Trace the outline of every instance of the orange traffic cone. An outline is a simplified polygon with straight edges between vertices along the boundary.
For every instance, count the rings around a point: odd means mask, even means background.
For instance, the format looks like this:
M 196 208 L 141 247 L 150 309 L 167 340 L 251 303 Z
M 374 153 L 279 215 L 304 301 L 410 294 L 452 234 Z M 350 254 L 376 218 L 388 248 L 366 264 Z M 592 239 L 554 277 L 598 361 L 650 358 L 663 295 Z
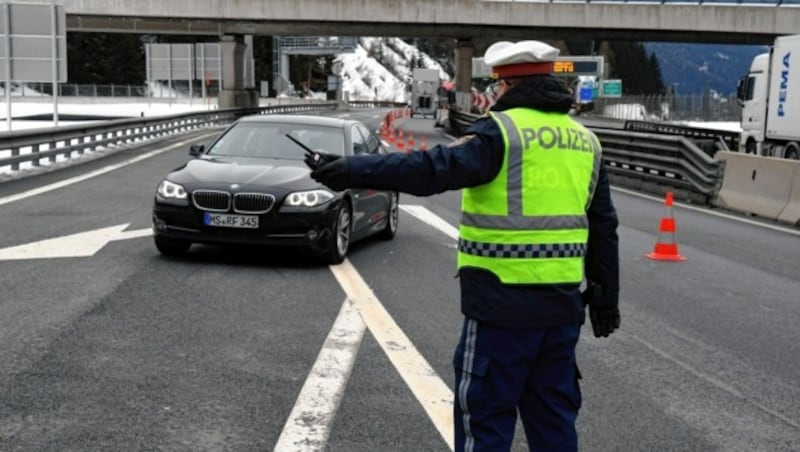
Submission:
M 397 140 L 395 145 L 398 150 L 405 150 L 405 140 L 404 133 L 403 129 L 399 129 L 399 134 L 396 139 Z
M 676 225 L 672 211 L 673 205 L 673 195 L 671 191 L 667 191 L 665 199 L 666 215 L 661 218 L 658 238 L 652 253 L 646 254 L 646 257 L 656 260 L 671 261 L 682 261 L 687 259 L 684 256 L 680 255 L 676 238 Z
M 414 136 L 413 138 L 413 133 L 409 133 L 406 145 L 406 149 L 408 153 L 409 152 L 414 149 L 415 143 Z
M 425 151 L 427 151 L 426 137 L 423 134 L 420 139 L 420 150 Z

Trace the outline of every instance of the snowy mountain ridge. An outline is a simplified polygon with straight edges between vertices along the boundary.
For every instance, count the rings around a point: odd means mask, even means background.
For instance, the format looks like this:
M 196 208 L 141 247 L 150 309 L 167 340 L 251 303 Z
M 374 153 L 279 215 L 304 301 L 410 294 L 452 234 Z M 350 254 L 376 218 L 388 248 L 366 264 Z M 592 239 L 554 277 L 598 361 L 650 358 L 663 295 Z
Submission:
M 373 100 L 377 99 L 398 102 L 407 102 L 409 97 L 408 85 L 413 67 L 420 67 L 438 69 L 442 80 L 450 80 L 451 77 L 436 60 L 399 38 L 373 38 L 363 37 L 358 39 L 359 43 L 354 53 L 337 54 L 336 61 L 342 63 L 343 92 L 347 92 L 350 100 Z

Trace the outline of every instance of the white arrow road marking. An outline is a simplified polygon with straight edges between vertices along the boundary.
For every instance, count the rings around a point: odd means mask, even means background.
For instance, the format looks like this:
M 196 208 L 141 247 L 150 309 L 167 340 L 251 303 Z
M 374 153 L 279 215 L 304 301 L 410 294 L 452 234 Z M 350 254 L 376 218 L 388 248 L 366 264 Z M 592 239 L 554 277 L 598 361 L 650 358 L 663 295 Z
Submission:
M 330 432 L 330 428 L 352 370 L 359 347 L 366 327 L 353 303 L 346 299 L 331 330 L 328 335 L 285 425 L 274 449 L 275 452 L 300 452 L 324 450 Z
M 147 236 L 151 236 L 153 233 L 152 228 L 147 228 L 143 229 L 130 231 L 123 231 L 118 234 L 117 237 L 112 238 L 111 240 L 124 240 L 138 238 Z
M 57 258 L 82 257 L 92 256 L 105 246 L 109 241 L 129 239 L 147 236 L 152 234 L 151 228 L 132 231 L 123 231 L 128 227 L 128 223 L 59 237 L 1 249 L 0 250 L 0 260 L 15 260 Z

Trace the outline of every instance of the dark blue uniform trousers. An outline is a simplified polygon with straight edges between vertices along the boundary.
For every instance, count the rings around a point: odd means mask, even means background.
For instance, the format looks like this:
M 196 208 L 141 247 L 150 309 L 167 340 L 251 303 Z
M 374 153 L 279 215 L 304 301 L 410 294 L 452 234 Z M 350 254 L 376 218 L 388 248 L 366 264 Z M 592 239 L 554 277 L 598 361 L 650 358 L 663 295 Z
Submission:
M 578 324 L 542 329 L 510 330 L 492 328 L 467 317 L 454 358 L 455 382 L 454 422 L 455 426 L 455 448 L 456 452 L 507 451 L 511 448 L 518 411 L 524 427 L 530 451 L 577 451 L 577 436 L 575 424 L 581 402 L 575 354 L 580 328 Z

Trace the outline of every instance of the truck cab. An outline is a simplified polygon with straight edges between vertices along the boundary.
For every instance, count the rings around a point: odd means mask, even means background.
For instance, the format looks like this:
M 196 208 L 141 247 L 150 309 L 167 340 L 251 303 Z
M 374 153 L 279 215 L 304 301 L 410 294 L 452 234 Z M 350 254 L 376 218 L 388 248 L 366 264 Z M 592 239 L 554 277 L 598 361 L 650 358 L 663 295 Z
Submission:
M 761 154 L 761 144 L 765 140 L 764 133 L 766 118 L 766 110 L 768 79 L 769 53 L 757 55 L 751 64 L 748 74 L 740 79 L 737 88 L 737 97 L 742 107 L 741 116 L 741 126 L 742 132 L 739 151 L 757 155 Z
M 800 159 L 800 94 L 800 66 L 797 61 L 800 56 L 800 35 L 778 36 L 769 52 L 758 55 L 754 58 L 747 76 L 740 81 L 737 88 L 737 95 L 742 107 L 741 124 L 740 151 L 770 157 L 793 159 Z
M 418 116 L 435 118 L 439 104 L 438 95 L 440 84 L 439 70 L 434 69 L 414 68 L 412 74 L 411 109 L 411 117 Z

